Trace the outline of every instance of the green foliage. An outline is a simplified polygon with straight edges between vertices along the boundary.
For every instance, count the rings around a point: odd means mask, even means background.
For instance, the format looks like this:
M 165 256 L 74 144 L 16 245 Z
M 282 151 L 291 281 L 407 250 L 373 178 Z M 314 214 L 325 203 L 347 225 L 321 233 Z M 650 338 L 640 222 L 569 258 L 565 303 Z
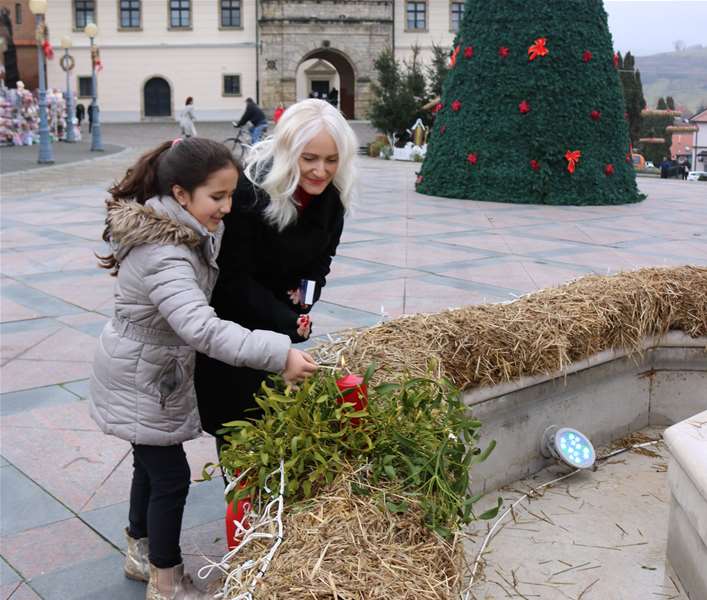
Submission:
M 672 144 L 672 135 L 665 128 L 673 124 L 674 118 L 669 115 L 649 115 L 643 118 L 640 138 L 662 138 L 666 141 L 662 143 L 645 143 L 639 144 L 638 148 L 645 159 L 653 162 L 656 166 L 660 164 L 664 158 L 670 158 L 670 148 Z
M 427 69 L 430 92 L 433 97 L 441 97 L 443 84 L 448 73 L 449 51 L 447 47 L 440 46 L 433 42 L 432 51 L 432 59 Z
M 666 102 L 664 98 L 660 97 L 657 103 L 656 108 L 659 110 L 667 110 L 668 107 Z
M 533 4 L 531 10 L 526 0 L 495 2 L 468 0 L 457 42 L 461 49 L 443 84 L 442 110 L 437 114 L 417 190 L 430 195 L 489 201 L 556 204 L 618 204 L 642 200 L 637 188 L 633 166 L 626 159 L 630 141 L 622 95 L 605 11 L 601 2 L 572 2 L 553 0 Z M 548 55 L 529 61 L 528 48 L 541 36 L 547 40 Z M 568 171 L 567 150 L 579 150 L 582 155 L 573 174 Z M 518 108 L 523 99 L 529 103 L 530 111 L 524 114 Z M 611 163 L 614 172 L 607 177 L 605 167 Z M 599 120 L 589 117 L 594 110 L 601 112 Z M 591 52 L 591 60 L 583 60 L 584 50 Z M 531 159 L 540 163 L 537 170 L 531 168 Z M 505 59 L 499 49 L 504 46 L 509 52 Z M 472 56 L 465 56 L 465 48 L 473 48 Z M 452 110 L 454 100 L 459 102 L 459 110 Z M 474 153 L 475 164 L 467 159 Z
M 368 155 L 375 158 L 378 158 L 380 154 L 384 149 L 389 148 L 389 143 L 385 140 L 377 140 L 370 143 L 368 149 Z
M 225 437 L 229 443 L 221 452 L 221 466 L 233 472 L 251 469 L 246 486 L 237 492 L 238 497 L 251 495 L 264 484 L 266 477 L 284 461 L 287 497 L 293 501 L 309 498 L 347 469 L 361 467 L 366 479 L 360 487 L 361 493 L 380 482 L 386 482 L 386 489 L 395 491 L 396 501 L 381 499 L 392 512 L 404 512 L 411 503 L 418 503 L 424 511 L 426 524 L 445 537 L 475 517 L 473 506 L 480 497 L 469 494 L 470 467 L 486 459 L 494 446 L 494 441 L 483 451 L 477 447 L 481 423 L 468 415 L 459 390 L 446 381 L 418 378 L 399 384 L 383 384 L 369 390 L 368 410 L 355 412 L 351 403 L 338 404 L 341 397 L 334 375 L 317 374 L 296 389 L 277 382 L 273 388 L 265 386 L 257 401 L 265 414 L 256 421 L 237 421 L 225 424 Z M 500 504 L 480 517 L 493 518 Z
M 668 109 L 671 110 L 676 110 L 674 98 L 672 96 L 668 96 L 666 99 L 666 104 Z
M 642 116 L 641 112 L 646 105 L 639 71 L 635 69 L 635 60 L 629 51 L 618 70 L 624 98 L 626 112 L 628 116 L 629 128 L 629 134 L 632 143 L 635 147 L 640 137 L 642 121 Z
M 428 117 L 421 107 L 427 102 L 428 97 L 424 75 L 424 69 L 419 59 L 419 47 L 412 47 L 412 57 L 401 65 L 395 58 L 390 49 L 384 50 L 374 62 L 374 68 L 377 74 L 377 80 L 372 82 L 373 98 L 369 114 L 372 125 L 392 139 L 393 134 L 402 143 L 409 137 L 407 131 L 419 117 L 424 120 Z

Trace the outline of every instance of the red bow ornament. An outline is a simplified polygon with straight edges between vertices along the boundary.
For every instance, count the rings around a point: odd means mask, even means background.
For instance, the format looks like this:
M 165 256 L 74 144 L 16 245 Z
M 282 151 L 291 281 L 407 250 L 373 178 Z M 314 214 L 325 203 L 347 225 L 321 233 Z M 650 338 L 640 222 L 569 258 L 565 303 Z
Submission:
M 615 68 L 618 68 L 619 64 L 619 57 L 618 52 L 615 52 L 613 56 L 613 64 Z
M 549 52 L 546 46 L 547 38 L 537 38 L 534 42 L 528 49 L 529 61 L 532 61 L 538 57 L 546 56 Z
M 567 169 L 570 174 L 572 174 L 575 172 L 576 166 L 581 156 L 581 151 L 577 150 L 573 151 L 569 150 L 565 153 L 565 158 L 568 162 Z

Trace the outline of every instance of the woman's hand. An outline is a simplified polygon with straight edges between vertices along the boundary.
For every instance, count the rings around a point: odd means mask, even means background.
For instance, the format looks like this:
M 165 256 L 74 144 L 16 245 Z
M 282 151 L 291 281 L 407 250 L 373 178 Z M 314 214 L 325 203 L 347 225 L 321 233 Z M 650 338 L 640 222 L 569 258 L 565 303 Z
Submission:
M 308 339 L 310 335 L 311 331 L 311 318 L 307 315 L 301 315 L 297 320 L 297 333 L 303 338 Z
M 281 374 L 287 383 L 296 383 L 315 373 L 318 369 L 318 365 L 308 353 L 294 349 L 289 349 L 285 369 Z
M 302 299 L 299 287 L 296 289 L 290 290 L 289 289 L 287 293 L 290 300 L 293 304 L 302 308 L 307 308 L 310 306 L 301 302 Z

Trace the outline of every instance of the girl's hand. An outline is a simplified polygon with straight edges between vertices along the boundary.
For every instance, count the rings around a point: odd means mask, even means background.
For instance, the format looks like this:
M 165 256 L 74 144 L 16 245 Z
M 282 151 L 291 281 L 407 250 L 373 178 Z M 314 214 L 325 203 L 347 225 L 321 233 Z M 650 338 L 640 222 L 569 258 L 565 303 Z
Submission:
M 305 352 L 294 349 L 289 349 L 285 369 L 281 374 L 287 383 L 296 383 L 315 373 L 318 368 L 317 364 L 311 356 Z
M 302 338 L 308 339 L 310 335 L 311 331 L 311 318 L 307 315 L 300 315 L 297 321 L 298 329 L 297 327 L 297 332 Z

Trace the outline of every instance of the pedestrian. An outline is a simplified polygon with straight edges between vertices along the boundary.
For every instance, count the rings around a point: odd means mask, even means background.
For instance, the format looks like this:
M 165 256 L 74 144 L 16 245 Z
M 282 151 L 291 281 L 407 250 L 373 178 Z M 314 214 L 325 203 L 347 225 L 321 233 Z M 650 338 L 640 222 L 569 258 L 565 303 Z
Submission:
M 281 101 L 276 108 L 273 115 L 273 120 L 275 124 L 277 124 L 285 110 L 284 104 Z
M 190 482 L 190 471 L 182 443 L 202 435 L 193 382 L 195 349 L 230 364 L 281 372 L 286 380 L 298 381 L 317 368 L 309 355 L 291 348 L 288 337 L 271 331 L 252 331 L 218 318 L 208 303 L 218 272 L 216 261 L 224 229 L 222 218 L 231 211 L 231 196 L 239 178 L 239 169 L 229 150 L 218 142 L 196 137 L 175 142 L 166 142 L 141 157 L 120 182 L 111 187 L 103 239 L 110 243 L 111 254 L 101 258 L 101 265 L 117 274 L 114 317 L 104 328 L 99 339 L 90 384 L 90 414 L 102 430 L 132 443 L 134 472 L 131 484 L 125 576 L 148 582 L 145 600 L 206 600 L 212 596 L 197 590 L 184 570 L 179 542 L 183 512 Z
M 85 116 L 85 108 L 83 104 L 82 103 L 78 103 L 76 107 L 76 118 L 78 122 L 78 127 L 80 130 L 82 122 L 84 120 Z
M 686 161 L 682 160 L 680 164 L 680 171 L 682 180 L 686 180 L 687 178 L 688 173 L 688 169 Z
M 671 164 L 669 160 L 664 156 L 660 165 L 660 178 L 665 179 L 669 177 L 669 175 Z
M 354 164 L 357 143 L 355 135 L 344 117 L 328 103 L 318 99 L 306 99 L 287 108 L 270 138 L 253 147 L 248 156 L 248 163 L 234 196 L 237 202 L 232 213 L 225 218 L 226 230 L 219 262 L 220 271 L 211 304 L 221 319 L 237 319 L 245 326 L 270 329 L 286 334 L 294 343 L 306 341 L 312 332 L 309 312 L 320 296 L 342 233 L 345 212 L 352 202 L 355 175 Z M 251 367 L 232 367 L 198 354 L 195 381 L 203 429 L 217 436 L 217 449 L 224 443 L 217 433 L 227 421 L 257 417 L 259 413 L 254 396 L 268 376 L 266 371 Z M 228 390 L 228 402 L 224 401 L 224 390 Z
M 91 133 L 94 119 L 94 115 L 95 105 L 93 101 L 92 100 L 88 108 L 89 133 Z
M 194 123 L 196 120 L 194 109 L 194 101 L 192 96 L 186 97 L 185 106 L 180 113 L 178 120 L 180 125 L 182 136 L 186 138 L 198 136 L 196 130 Z
M 338 107 L 338 100 L 339 94 L 338 89 L 334 87 L 330 90 L 329 95 L 329 101 L 334 107 Z
M 240 120 L 237 122 L 236 127 L 243 127 L 246 123 L 250 122 L 252 125 L 250 129 L 251 137 L 251 142 L 253 145 L 260 141 L 263 133 L 267 126 L 267 121 L 264 113 L 262 110 L 253 99 L 249 97 L 246 100 L 246 108 Z

